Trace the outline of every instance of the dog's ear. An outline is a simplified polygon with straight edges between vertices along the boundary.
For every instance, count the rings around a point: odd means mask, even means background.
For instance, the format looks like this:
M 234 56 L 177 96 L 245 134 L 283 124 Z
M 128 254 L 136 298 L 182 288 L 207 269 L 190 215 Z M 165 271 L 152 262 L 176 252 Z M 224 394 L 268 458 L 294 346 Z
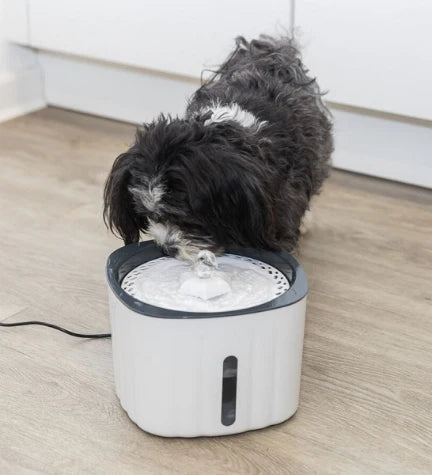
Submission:
M 110 173 L 107 179 L 104 190 L 104 221 L 111 231 L 118 234 L 123 240 L 125 244 L 135 243 L 139 241 L 140 229 L 144 228 L 143 218 L 137 215 L 134 206 L 133 197 L 128 188 L 130 184 L 131 174 L 131 167 L 136 156 L 130 151 L 122 154 L 115 160 Z
M 206 230 L 221 247 L 229 247 L 234 244 L 247 247 L 266 248 L 273 248 L 275 243 L 274 232 L 274 224 L 270 186 L 266 183 L 265 171 L 261 169 L 257 160 L 251 160 L 249 156 L 238 154 L 231 148 L 224 153 L 219 150 L 213 155 L 210 146 L 200 161 L 203 165 L 198 164 L 194 170 L 194 179 L 184 183 L 190 183 L 188 190 L 188 198 L 191 208 L 191 215 L 198 217 L 202 228 Z

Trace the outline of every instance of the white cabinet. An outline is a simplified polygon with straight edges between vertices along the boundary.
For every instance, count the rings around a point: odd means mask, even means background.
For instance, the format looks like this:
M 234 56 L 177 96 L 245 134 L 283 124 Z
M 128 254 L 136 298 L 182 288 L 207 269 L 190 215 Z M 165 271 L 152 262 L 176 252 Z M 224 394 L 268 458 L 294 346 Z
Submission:
M 290 23 L 291 4 L 290 0 L 268 0 L 264 2 L 255 0 L 124 0 L 58 0 L 29 0 L 29 17 L 30 45 L 38 48 L 60 52 L 189 76 L 199 77 L 204 64 L 210 68 L 221 61 L 232 47 L 234 38 L 239 35 L 255 36 L 264 31 L 273 32 L 280 25 L 287 27 Z
M 12 20 L 8 35 L 11 39 L 39 50 L 39 60 L 44 72 L 45 96 L 50 104 L 133 122 L 149 121 L 160 113 L 182 114 L 188 98 L 199 85 L 202 68 L 215 68 L 233 48 L 235 36 L 242 35 L 251 38 L 263 32 L 274 33 L 287 31 L 291 23 L 291 0 L 283 0 L 160 0 L 4 0 Z M 28 12 L 19 22 L 19 12 Z
M 330 91 L 326 97 L 333 109 L 335 121 L 336 149 L 333 162 L 337 167 L 415 184 L 432 187 L 432 93 L 432 1 L 426 0 L 133 0 L 3 0 L 6 10 L 6 35 L 10 40 L 39 49 L 39 62 L 44 72 L 44 95 L 49 104 L 133 122 L 149 121 L 160 113 L 182 114 L 188 97 L 198 86 L 202 68 L 213 68 L 224 59 L 233 46 L 233 39 L 240 34 L 252 38 L 262 33 L 286 35 L 295 24 L 298 39 L 304 50 L 304 61 L 323 89 Z
M 324 89 L 329 89 L 328 100 L 340 103 L 409 116 L 432 120 L 432 1 L 426 0 L 296 0 L 295 21 L 301 40 L 305 47 L 304 57 L 313 74 L 318 77 Z
M 312 74 L 317 77 L 323 90 L 327 90 L 326 100 L 332 104 L 335 124 L 335 142 L 334 165 L 341 168 L 432 188 L 432 95 L 430 91 L 432 83 L 432 1 L 422 0 L 295 0 L 295 22 L 297 35 L 304 48 L 304 59 Z
M 30 50 L 9 42 L 9 38 L 25 43 L 27 39 L 27 15 L 24 2 L 17 0 L 9 5 L 5 10 L 2 0 L 0 0 L 0 122 L 34 111 L 45 106 L 41 73 L 37 60 L 36 54 Z

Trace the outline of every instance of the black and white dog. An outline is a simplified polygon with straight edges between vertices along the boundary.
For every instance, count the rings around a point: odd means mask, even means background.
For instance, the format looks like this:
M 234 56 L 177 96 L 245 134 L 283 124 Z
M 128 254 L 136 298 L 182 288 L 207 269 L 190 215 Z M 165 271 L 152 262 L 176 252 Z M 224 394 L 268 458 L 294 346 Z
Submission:
M 126 244 L 139 241 L 140 232 L 147 232 L 167 254 L 182 259 L 194 259 L 201 249 L 219 253 L 233 245 L 272 249 L 283 247 L 291 251 L 296 247 L 300 233 L 300 226 L 312 196 L 318 192 L 330 169 L 330 157 L 333 147 L 329 114 L 322 102 L 319 89 L 314 79 L 309 78 L 293 41 L 263 36 L 250 42 L 241 37 L 236 40 L 236 48 L 214 76 L 199 88 L 189 102 L 184 118 L 161 117 L 138 130 L 135 144 L 116 159 L 106 183 L 104 216 L 111 230 L 118 232 Z

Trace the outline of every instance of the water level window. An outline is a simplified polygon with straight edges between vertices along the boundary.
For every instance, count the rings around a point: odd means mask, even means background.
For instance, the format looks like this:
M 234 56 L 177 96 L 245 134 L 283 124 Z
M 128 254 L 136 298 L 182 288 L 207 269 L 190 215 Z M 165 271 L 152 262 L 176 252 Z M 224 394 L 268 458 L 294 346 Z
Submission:
M 228 426 L 232 425 L 235 421 L 236 417 L 236 405 L 237 383 L 237 377 L 238 361 L 235 356 L 229 356 L 224 359 L 223 366 L 222 391 L 222 398 L 221 421 L 223 425 Z

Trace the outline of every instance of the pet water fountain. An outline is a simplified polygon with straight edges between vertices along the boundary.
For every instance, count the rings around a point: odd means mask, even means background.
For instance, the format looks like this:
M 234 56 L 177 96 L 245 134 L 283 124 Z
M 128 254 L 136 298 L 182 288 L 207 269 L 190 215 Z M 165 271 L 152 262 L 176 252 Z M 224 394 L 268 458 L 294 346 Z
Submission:
M 284 421 L 293 415 L 298 408 L 307 287 L 306 277 L 301 267 L 292 256 L 283 251 L 274 252 L 245 249 L 233 249 L 218 259 L 204 250 L 194 265 L 165 256 L 152 240 L 123 247 L 112 253 L 107 262 L 115 381 L 117 393 L 122 406 L 134 422 L 144 430 L 157 435 L 189 437 L 231 434 L 264 427 Z

